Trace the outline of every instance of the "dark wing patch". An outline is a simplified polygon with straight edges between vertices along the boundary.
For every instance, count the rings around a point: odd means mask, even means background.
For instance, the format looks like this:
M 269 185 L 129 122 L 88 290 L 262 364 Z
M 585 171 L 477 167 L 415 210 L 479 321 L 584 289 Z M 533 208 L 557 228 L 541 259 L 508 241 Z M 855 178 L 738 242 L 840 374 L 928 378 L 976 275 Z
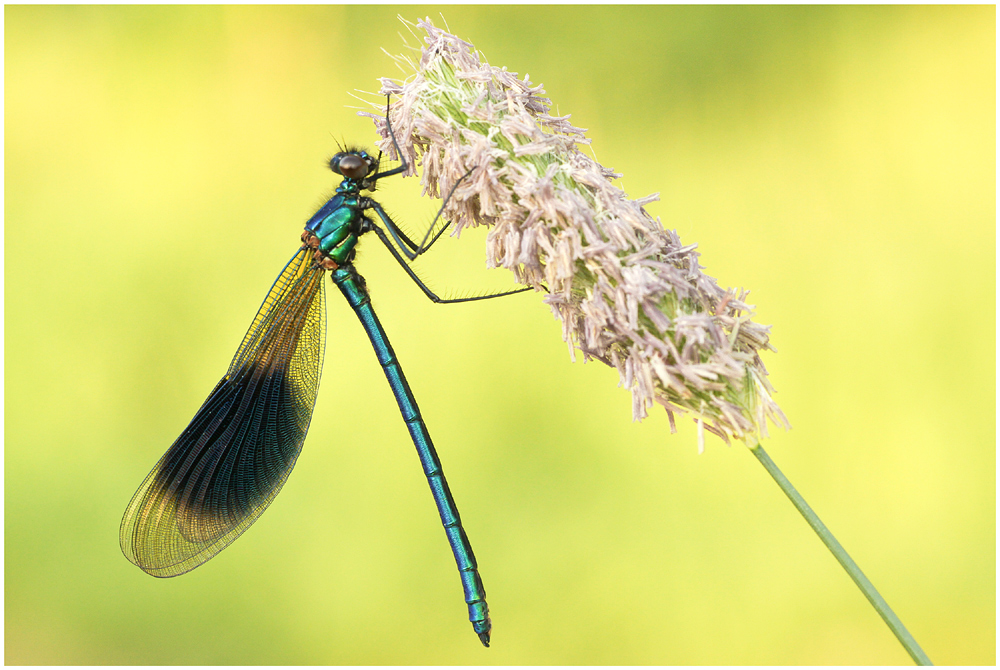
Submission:
M 120 544 L 126 557 L 149 574 L 160 577 L 177 576 L 206 562 L 242 534 L 270 504 L 288 477 L 301 450 L 308 429 L 320 381 L 325 341 L 325 299 L 322 269 L 312 267 L 311 251 L 303 248 L 287 264 L 258 311 L 227 372 L 198 411 L 192 421 L 147 476 L 126 509 L 120 529 Z

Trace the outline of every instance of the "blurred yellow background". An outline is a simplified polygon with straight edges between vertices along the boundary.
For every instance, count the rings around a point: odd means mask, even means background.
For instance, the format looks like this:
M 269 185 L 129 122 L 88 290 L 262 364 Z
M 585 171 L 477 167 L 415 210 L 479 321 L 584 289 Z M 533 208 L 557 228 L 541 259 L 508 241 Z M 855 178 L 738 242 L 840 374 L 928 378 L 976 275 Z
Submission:
M 700 457 L 689 421 L 673 436 L 663 413 L 633 425 L 630 399 L 609 367 L 570 363 L 558 323 L 535 293 L 469 305 L 437 306 L 424 299 L 373 237 L 362 242 L 358 261 L 438 447 L 485 579 L 495 628 L 493 648 L 482 649 L 466 618 L 458 577 L 412 445 L 363 331 L 337 290 L 328 291 L 329 331 L 325 373 L 309 437 L 295 471 L 270 509 L 240 540 L 206 565 L 177 579 L 155 580 L 127 562 L 118 549 L 118 525 L 129 497 L 218 381 L 273 279 L 296 248 L 302 224 L 337 183 L 324 164 L 340 141 L 372 145 L 372 122 L 356 116 L 351 91 L 378 91 L 378 77 L 399 75 L 386 54 L 403 51 L 397 16 L 441 18 L 428 7 L 7 7 L 5 11 L 5 417 L 5 661 L 20 664 L 906 664 L 910 659 L 749 452 L 711 439 Z M 598 161 L 625 174 L 620 184 L 633 197 L 662 193 L 650 210 L 702 251 L 702 265 L 725 286 L 746 286 L 779 351 L 764 358 L 793 431 L 776 431 L 765 447 L 874 582 L 932 659 L 939 664 L 995 664 L 995 9 L 991 7 L 518 7 L 446 7 L 450 30 L 475 44 L 489 60 L 544 84 L 558 111 L 589 130 Z M 482 235 L 447 241 L 417 267 L 434 287 L 456 295 L 510 282 L 483 267 Z M 435 210 L 412 179 L 395 179 L 375 194 L 412 231 L 427 225 Z

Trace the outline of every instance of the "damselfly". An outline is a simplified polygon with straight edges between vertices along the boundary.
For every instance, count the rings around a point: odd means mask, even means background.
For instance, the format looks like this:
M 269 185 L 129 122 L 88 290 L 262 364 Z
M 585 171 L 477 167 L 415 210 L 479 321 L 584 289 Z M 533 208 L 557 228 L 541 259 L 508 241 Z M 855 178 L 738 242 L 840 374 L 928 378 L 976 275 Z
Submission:
M 475 558 L 432 442 L 390 343 L 372 307 L 365 281 L 354 266 L 355 246 L 364 233 L 374 232 L 420 289 L 435 303 L 465 302 L 520 292 L 523 288 L 499 294 L 449 300 L 440 298 L 419 279 L 407 263 L 427 251 L 447 228 L 446 222 L 432 238 L 437 216 L 419 245 L 408 238 L 376 201 L 360 193 L 374 190 L 379 179 L 405 172 L 407 164 L 379 172 L 382 153 L 377 158 L 360 149 L 346 149 L 330 159 L 330 169 L 343 178 L 334 195 L 305 225 L 300 247 L 277 278 L 254 319 L 225 374 L 189 424 L 141 484 L 125 511 L 120 530 L 121 547 L 127 559 L 157 578 L 178 576 L 203 564 L 235 540 L 263 513 L 288 478 L 302 447 L 309 426 L 319 386 L 325 346 L 325 310 L 324 277 L 327 272 L 360 319 L 384 371 L 419 456 L 458 567 L 473 628 L 485 646 L 489 646 L 491 624 L 483 586 Z M 386 231 L 365 213 L 374 211 Z

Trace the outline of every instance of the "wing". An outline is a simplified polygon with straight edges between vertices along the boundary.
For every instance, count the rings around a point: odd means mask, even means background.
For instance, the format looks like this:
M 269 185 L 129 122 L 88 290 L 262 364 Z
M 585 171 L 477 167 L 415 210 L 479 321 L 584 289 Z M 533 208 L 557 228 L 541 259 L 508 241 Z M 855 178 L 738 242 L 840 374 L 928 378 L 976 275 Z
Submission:
M 157 577 L 174 577 L 201 565 L 231 543 L 260 516 L 280 490 L 294 466 L 309 427 L 320 380 L 325 344 L 324 270 L 312 266 L 312 250 L 302 249 L 289 261 L 259 309 L 228 370 L 187 427 L 144 480 L 126 509 L 120 529 L 121 549 L 127 558 L 146 572 Z

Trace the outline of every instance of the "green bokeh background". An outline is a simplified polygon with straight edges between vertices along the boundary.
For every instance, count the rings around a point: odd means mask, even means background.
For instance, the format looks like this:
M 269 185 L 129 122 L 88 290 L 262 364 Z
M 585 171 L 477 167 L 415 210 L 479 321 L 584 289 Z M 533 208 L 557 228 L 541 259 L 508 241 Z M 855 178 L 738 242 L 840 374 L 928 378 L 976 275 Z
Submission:
M 220 377 L 270 283 L 297 245 L 300 226 L 335 185 L 323 164 L 340 140 L 372 144 L 372 123 L 355 115 L 351 90 L 377 91 L 379 77 L 399 74 L 382 50 L 402 51 L 397 14 L 440 17 L 431 7 L 5 7 L 5 474 L 5 661 L 10 664 L 904 664 L 909 657 L 749 453 L 712 439 L 701 456 L 689 421 L 673 436 L 663 413 L 632 424 L 630 399 L 609 367 L 569 363 L 559 324 L 534 293 L 476 305 L 438 306 L 425 300 L 373 238 L 361 242 L 358 262 L 433 434 L 482 568 L 495 624 L 494 647 L 482 649 L 465 619 L 458 577 L 406 431 L 362 330 L 337 291 L 329 292 L 328 358 L 312 427 L 298 466 L 269 511 L 238 542 L 204 566 L 178 579 L 152 579 L 121 557 L 117 535 L 120 516 L 132 493 Z M 725 286 L 748 286 L 780 353 L 764 357 L 793 431 L 776 431 L 766 448 L 868 574 L 935 663 L 995 664 L 995 9 L 991 7 L 445 7 L 451 31 L 474 43 L 491 61 L 543 83 L 559 112 L 589 130 L 598 160 L 626 175 L 620 184 L 633 197 L 661 192 L 651 211 L 703 251 L 702 264 Z M 483 269 L 482 234 L 449 241 L 417 267 L 431 284 L 453 294 L 507 285 L 508 277 Z M 435 209 L 411 178 L 388 183 L 376 195 L 413 231 L 428 223 Z

